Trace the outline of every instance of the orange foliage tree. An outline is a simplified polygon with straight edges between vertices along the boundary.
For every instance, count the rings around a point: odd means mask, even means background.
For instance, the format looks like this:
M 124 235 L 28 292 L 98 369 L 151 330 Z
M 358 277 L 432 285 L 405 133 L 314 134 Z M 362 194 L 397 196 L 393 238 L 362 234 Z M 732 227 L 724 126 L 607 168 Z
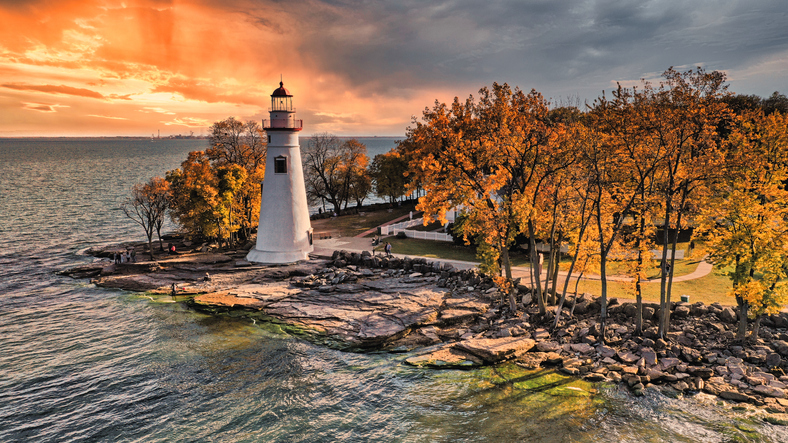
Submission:
M 437 102 L 432 109 L 425 109 L 422 119 L 408 129 L 407 138 L 399 147 L 407 147 L 406 157 L 410 159 L 411 190 L 420 185 L 426 194 L 420 198 L 417 208 L 425 212 L 425 224 L 435 220 L 446 222 L 446 213 L 454 208 L 463 208 L 468 218 L 461 228 L 464 238 L 474 238 L 480 246 L 479 253 L 484 262 L 482 268 L 492 275 L 500 289 L 507 294 L 511 312 L 516 311 L 509 251 L 516 235 L 524 230 L 530 220 L 532 235 L 537 199 L 546 177 L 556 170 L 565 167 L 573 161 L 569 155 L 559 156 L 567 139 L 565 125 L 549 123 L 547 102 L 536 90 L 529 93 L 494 83 L 491 89 L 481 88 L 478 102 L 472 96 L 462 103 L 457 97 L 451 105 Z M 537 276 L 539 308 L 544 312 L 541 285 Z M 532 261 L 536 259 L 532 236 Z M 499 275 L 502 266 L 504 275 Z

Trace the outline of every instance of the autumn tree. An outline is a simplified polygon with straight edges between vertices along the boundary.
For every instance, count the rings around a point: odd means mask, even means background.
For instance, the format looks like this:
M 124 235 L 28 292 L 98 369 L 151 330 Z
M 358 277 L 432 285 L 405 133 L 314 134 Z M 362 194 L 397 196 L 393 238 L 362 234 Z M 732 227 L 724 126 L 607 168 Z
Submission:
M 137 223 L 144 229 L 148 242 L 148 250 L 152 261 L 153 258 L 152 239 L 154 231 L 158 234 L 161 248 L 161 230 L 168 207 L 170 195 L 169 183 L 160 177 L 155 177 L 144 183 L 139 183 L 134 185 L 131 190 L 131 196 L 126 199 L 121 207 L 125 215 Z
M 372 181 L 368 170 L 369 162 L 366 146 L 355 139 L 351 139 L 344 142 L 342 146 L 343 173 L 345 210 L 352 199 L 356 202 L 357 207 L 361 207 L 364 199 L 368 196 L 372 189 Z
M 223 120 L 214 122 L 210 129 L 209 138 L 210 147 L 204 152 L 214 168 L 226 167 L 237 165 L 245 170 L 245 178 L 238 189 L 233 194 L 233 201 L 228 208 L 230 212 L 229 216 L 239 228 L 234 232 L 238 232 L 242 241 L 248 240 L 258 225 L 261 198 L 260 185 L 264 178 L 267 144 L 265 135 L 259 123 L 254 121 L 241 122 L 232 117 Z
M 214 166 L 205 152 L 201 151 L 189 152 L 188 158 L 182 163 L 180 168 L 167 172 L 167 179 L 171 188 L 170 212 L 173 219 L 191 237 L 215 239 L 223 243 L 232 243 L 234 235 L 243 225 L 237 216 L 236 206 L 238 201 L 238 195 L 249 181 L 245 168 L 235 164 L 229 164 Z
M 720 123 L 730 117 L 730 112 L 720 98 L 726 95 L 725 74 L 717 71 L 707 73 L 701 68 L 680 73 L 671 68 L 663 74 L 664 80 L 658 89 L 650 92 L 648 99 L 653 111 L 649 118 L 651 125 L 650 132 L 655 135 L 658 149 L 663 150 L 667 157 L 659 185 L 663 217 L 662 274 L 660 286 L 660 312 L 659 333 L 662 338 L 669 328 L 671 298 L 674 264 L 679 232 L 686 227 L 686 219 L 707 195 L 710 186 L 722 173 L 725 159 L 721 147 L 722 141 L 719 133 Z M 671 230 L 675 233 L 672 239 L 668 235 Z
M 729 138 L 730 146 L 726 178 L 716 190 L 711 204 L 705 206 L 701 228 L 708 232 L 707 245 L 715 265 L 733 268 L 729 274 L 732 284 L 731 295 L 736 299 L 739 316 L 738 339 L 745 339 L 749 315 L 755 319 L 752 337 L 757 338 L 760 319 L 763 314 L 778 312 L 788 300 L 788 290 L 780 281 L 785 278 L 788 267 L 788 191 L 784 188 L 788 176 L 788 117 L 777 112 L 767 116 L 761 110 L 743 116 L 740 127 Z
M 524 220 L 532 220 L 535 199 L 544 178 L 557 168 L 565 167 L 565 163 L 555 156 L 549 162 L 545 153 L 558 150 L 565 136 L 564 125 L 549 125 L 547 103 L 537 91 L 526 92 L 495 83 L 491 89 L 481 88 L 478 102 L 472 96 L 462 103 L 457 97 L 451 105 L 437 102 L 432 109 L 425 109 L 422 119 L 408 129 L 407 138 L 399 147 L 408 147 L 407 155 L 410 159 L 411 189 L 418 184 L 426 191 L 416 208 L 425 212 L 425 223 L 438 219 L 445 224 L 448 211 L 460 206 L 464 207 L 467 218 L 461 228 L 466 239 L 475 238 L 486 270 L 493 275 L 498 285 L 508 296 L 511 312 L 516 311 L 509 254 L 515 236 L 525 228 Z M 504 276 L 498 277 L 498 261 L 503 266 Z
M 408 170 L 408 165 L 406 159 L 395 150 L 383 154 L 379 154 L 374 157 L 370 167 L 370 175 L 373 182 L 376 195 L 380 198 L 387 198 L 392 204 L 399 198 L 406 194 L 406 186 L 408 182 L 405 175 Z
M 367 166 L 369 161 L 366 152 L 366 146 L 355 139 L 343 141 L 329 133 L 313 134 L 302 152 L 304 161 L 303 165 L 307 195 L 311 202 L 323 200 L 327 201 L 333 205 L 335 213 L 339 214 L 344 204 L 351 198 L 360 203 L 370 190 L 370 182 L 368 177 Z

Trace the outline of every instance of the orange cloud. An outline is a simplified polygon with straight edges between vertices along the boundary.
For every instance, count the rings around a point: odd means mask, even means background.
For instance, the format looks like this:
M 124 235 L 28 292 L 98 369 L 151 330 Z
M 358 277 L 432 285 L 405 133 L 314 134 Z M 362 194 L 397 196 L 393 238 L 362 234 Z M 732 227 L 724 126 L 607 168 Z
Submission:
M 52 113 L 57 112 L 56 108 L 63 107 L 69 107 L 65 106 L 56 104 L 47 104 L 37 103 L 25 102 L 21 104 L 23 105 L 23 109 L 36 111 L 46 113 Z
M 82 97 L 105 99 L 103 95 L 94 91 L 82 88 L 77 88 L 64 85 L 33 85 L 27 84 L 8 83 L 4 84 L 0 84 L 0 87 L 25 91 L 35 91 L 53 94 L 72 95 Z

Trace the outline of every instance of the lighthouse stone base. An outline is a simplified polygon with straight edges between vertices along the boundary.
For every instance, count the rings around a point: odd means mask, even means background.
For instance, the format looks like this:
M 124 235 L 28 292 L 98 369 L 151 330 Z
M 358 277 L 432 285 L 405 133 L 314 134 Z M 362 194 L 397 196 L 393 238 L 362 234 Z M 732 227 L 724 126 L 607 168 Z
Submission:
M 312 251 L 263 251 L 255 248 L 255 249 L 250 250 L 246 257 L 246 261 L 264 264 L 287 264 L 309 259 L 308 253 Z

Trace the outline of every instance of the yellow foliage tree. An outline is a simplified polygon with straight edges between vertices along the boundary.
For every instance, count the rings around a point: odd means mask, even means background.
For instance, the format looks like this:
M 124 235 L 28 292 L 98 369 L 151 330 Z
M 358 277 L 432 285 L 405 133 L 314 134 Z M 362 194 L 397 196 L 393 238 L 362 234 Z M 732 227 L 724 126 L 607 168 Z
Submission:
M 705 208 L 702 227 L 707 234 L 709 252 L 716 265 L 733 267 L 729 275 L 733 285 L 731 295 L 736 299 L 739 311 L 738 339 L 745 339 L 748 316 L 752 315 L 756 320 L 753 332 L 756 336 L 761 314 L 774 312 L 786 303 L 786 290 L 779 282 L 785 277 L 788 264 L 788 191 L 784 188 L 788 176 L 788 117 L 777 113 L 767 116 L 760 111 L 742 119 L 740 126 L 730 136 L 728 179 L 721 183 L 712 203 Z

